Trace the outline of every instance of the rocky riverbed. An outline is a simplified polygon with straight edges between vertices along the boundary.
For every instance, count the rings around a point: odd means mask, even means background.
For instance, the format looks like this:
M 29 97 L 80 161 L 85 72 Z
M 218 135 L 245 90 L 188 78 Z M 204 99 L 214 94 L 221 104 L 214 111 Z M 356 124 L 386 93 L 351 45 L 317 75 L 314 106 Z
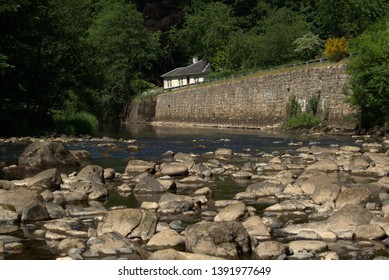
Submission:
M 340 146 L 335 143 L 326 147 L 290 142 L 288 150 L 267 153 L 249 150 L 238 152 L 223 147 L 199 154 L 167 151 L 156 161 L 129 159 L 124 172 L 89 164 L 91 154 L 86 150 L 68 150 L 65 145 L 70 141 L 92 141 L 109 151 L 115 149 L 116 139 L 75 139 L 63 138 L 41 139 L 28 138 L 20 139 L 13 138 L 0 140 L 0 152 L 6 152 L 8 142 L 29 144 L 19 156 L 18 164 L 9 166 L 3 162 L 3 172 L 6 180 L 0 180 L 0 258 L 17 259 L 34 243 L 45 248 L 49 258 L 60 259 L 282 259 L 381 259 L 389 257 L 389 161 L 388 154 L 389 141 L 384 139 L 355 138 L 355 145 Z M 106 206 L 113 193 L 125 198 L 135 197 L 137 207 L 131 208 L 125 205 Z M 233 199 L 214 199 L 220 188 L 230 188 L 230 182 L 240 185 L 240 190 L 233 194 Z M 128 150 L 137 150 L 142 144 L 132 140 L 121 140 Z

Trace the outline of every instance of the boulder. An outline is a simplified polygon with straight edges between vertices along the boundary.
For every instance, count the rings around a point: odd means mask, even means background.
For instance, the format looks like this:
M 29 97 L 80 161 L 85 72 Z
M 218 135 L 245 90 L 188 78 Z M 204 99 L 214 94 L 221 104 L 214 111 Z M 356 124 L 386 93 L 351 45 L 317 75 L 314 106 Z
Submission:
M 133 209 L 121 209 L 109 211 L 100 223 L 98 224 L 97 231 L 98 236 L 110 232 L 117 232 L 123 236 L 129 238 L 140 238 L 143 240 L 148 240 L 154 235 L 157 223 L 157 216 L 155 212 L 145 210 L 137 209 Z
M 116 172 L 115 171 L 113 168 L 106 168 L 105 170 L 104 168 L 103 176 L 105 180 L 113 180 L 115 177 Z
M 41 200 L 37 199 L 35 199 L 26 205 L 23 209 L 21 217 L 21 221 L 26 223 L 28 222 L 32 222 L 49 219 L 49 215 L 45 206 Z
M 92 258 L 101 257 L 109 255 L 131 254 L 134 252 L 131 245 L 130 241 L 123 236 L 117 232 L 107 232 L 95 238 L 91 238 L 87 243 L 88 247 L 86 251 L 82 256 L 86 258 Z
M 363 206 L 355 204 L 348 204 L 328 218 L 326 222 L 328 226 L 328 228 L 334 231 L 340 231 L 355 230 L 356 227 L 360 225 L 365 225 L 370 223 L 373 218 L 373 214 L 366 210 Z
M 0 189 L 9 190 L 10 190 L 15 187 L 15 184 L 13 182 L 5 180 L 0 180 Z
M 13 206 L 4 205 L 0 205 L 0 224 L 4 223 L 8 224 L 11 223 L 15 223 L 19 220 L 19 216 L 17 212 L 15 210 Z
M 215 156 L 217 157 L 222 156 L 222 157 L 226 156 L 230 156 L 232 155 L 232 151 L 231 149 L 223 148 L 218 148 L 215 152 Z
M 338 196 L 340 192 L 341 188 L 339 185 L 332 183 L 328 182 L 326 183 L 318 184 L 315 188 L 315 189 L 312 195 L 313 202 L 317 204 L 322 204 L 326 202 L 326 201 L 330 201 L 334 202 Z
M 181 213 L 192 210 L 194 207 L 194 202 L 192 197 L 168 193 L 163 195 L 162 196 L 159 201 L 159 207 L 158 212 L 164 213 L 175 214 Z
M 36 192 L 22 188 L 16 188 L 9 191 L 4 192 L 0 192 L 0 204 L 6 204 L 14 206 L 15 209 L 17 213 L 21 215 L 25 206 L 32 202 L 36 200 L 37 195 Z
M 105 183 L 104 174 L 104 169 L 101 167 L 97 165 L 89 165 L 85 167 L 77 174 L 77 175 L 75 179 L 78 181 L 82 181 L 98 183 Z
M 385 232 L 379 225 L 375 224 L 367 224 L 363 225 L 360 225 L 356 227 L 355 234 L 355 238 L 360 239 L 366 239 L 371 240 L 376 239 L 380 239 L 386 236 Z
M 337 170 L 339 169 L 337 163 L 330 159 L 324 158 L 326 159 L 322 159 L 310 165 L 305 169 L 308 170 L 319 170 L 327 172 L 339 171 Z
M 19 166 L 26 166 L 35 167 L 40 169 L 44 169 L 56 167 L 75 167 L 79 165 L 77 159 L 71 154 L 69 150 L 64 147 L 63 144 L 55 142 L 44 141 L 42 142 L 35 142 L 27 146 L 19 158 Z
M 51 190 L 59 190 L 60 186 L 63 182 L 59 170 L 55 168 L 53 168 L 41 172 L 31 178 L 28 179 L 28 185 L 29 187 L 34 186 L 43 186 Z
M 261 217 L 257 216 L 252 216 L 248 218 L 241 224 L 246 228 L 246 229 L 248 233 L 251 237 L 255 238 L 258 240 L 270 239 L 270 233 L 268 229 L 262 220 Z
M 223 209 L 215 216 L 214 221 L 236 221 L 246 218 L 244 217 L 248 215 L 248 212 L 245 204 L 241 202 L 239 202 L 239 203 L 231 205 L 228 206 Z
M 142 173 L 147 172 L 151 173 L 155 172 L 155 168 L 156 164 L 154 162 L 150 162 L 141 160 L 130 160 L 127 165 L 125 171 L 125 173 Z
M 237 259 L 246 254 L 251 253 L 250 239 L 246 229 L 238 222 L 207 222 L 190 225 L 185 229 L 185 243 L 187 251 L 198 254 L 204 254 L 231 259 Z
M 140 178 L 138 183 L 132 192 L 137 193 L 161 193 L 165 192 L 165 188 L 164 187 L 154 176 L 150 174 L 146 174 L 146 175 Z
M 275 241 L 263 241 L 265 242 L 260 242 L 255 249 L 253 253 L 253 259 L 262 260 L 276 260 L 282 255 L 286 253 L 287 246 L 279 242 Z
M 278 183 L 266 181 L 262 182 L 249 185 L 246 189 L 246 192 L 256 193 L 255 194 L 256 197 L 261 197 L 274 196 L 278 194 L 283 192 L 285 186 L 282 185 Z
M 188 174 L 188 167 L 181 163 L 166 163 L 168 164 L 163 164 L 161 167 L 161 171 L 163 175 L 174 176 L 184 176 Z
M 294 254 L 295 254 L 300 251 L 304 251 L 318 253 L 325 251 L 328 247 L 327 243 L 322 241 L 308 240 L 297 240 L 289 243 L 289 251 Z
M 181 251 L 185 249 L 185 241 L 183 237 L 174 230 L 170 229 L 167 229 L 162 231 L 155 234 L 149 241 L 146 246 L 146 249 L 149 250 L 153 251 L 166 249 L 170 248 Z
M 343 208 L 345 205 L 350 204 L 364 204 L 369 201 L 369 199 L 372 194 L 370 190 L 366 187 L 351 187 L 353 188 L 348 188 L 343 190 L 338 196 L 336 200 L 336 208 L 339 209 Z

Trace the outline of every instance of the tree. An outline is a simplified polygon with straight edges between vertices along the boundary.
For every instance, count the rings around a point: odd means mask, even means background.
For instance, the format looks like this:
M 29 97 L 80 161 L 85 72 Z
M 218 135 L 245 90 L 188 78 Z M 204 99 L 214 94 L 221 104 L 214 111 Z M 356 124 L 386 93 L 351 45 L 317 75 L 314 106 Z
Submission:
M 26 0 L 24 1 L 8 1 L 8 5 L 2 5 L 0 11 L 0 45 L 1 63 L 0 80 L 1 106 L 2 112 L 0 121 L 8 125 L 2 127 L 2 133 L 20 133 L 24 130 L 30 130 L 35 133 L 40 130 L 46 130 L 50 128 L 52 110 L 61 109 L 68 96 L 69 91 L 79 86 L 78 78 L 83 69 L 81 62 L 81 57 L 83 50 L 80 38 L 85 30 L 85 26 L 81 24 L 88 17 L 84 15 L 87 5 L 87 0 L 40 0 L 34 1 Z
M 347 69 L 351 75 L 350 86 L 351 84 L 351 93 L 350 100 L 353 105 L 360 110 L 360 128 L 365 129 L 370 129 L 376 126 L 381 126 L 389 123 L 389 23 L 389 17 L 387 17 L 374 25 L 361 35 L 351 42 L 352 50 L 357 54 L 352 57 Z
M 345 37 L 344 36 L 340 38 L 333 38 L 331 37 L 326 40 L 324 54 L 329 60 L 333 62 L 337 62 L 341 60 L 347 56 L 348 52 L 348 43 Z
M 303 59 L 306 60 L 314 58 L 317 55 L 321 52 L 322 48 L 322 41 L 319 37 L 319 36 L 314 34 L 310 32 L 297 39 L 292 43 L 297 47 L 293 50 Z
M 349 38 L 354 37 L 361 33 L 370 25 L 386 14 L 389 8 L 389 3 L 385 0 L 319 0 L 317 6 L 316 24 L 320 35 L 325 38 L 332 37 L 340 37 L 345 36 Z
M 235 20 L 232 16 L 231 8 L 225 4 L 218 2 L 215 3 L 205 4 L 198 3 L 193 12 L 187 15 L 185 19 L 185 23 L 182 29 L 175 29 L 172 33 L 173 41 L 183 49 L 188 56 L 196 56 L 211 59 L 216 56 L 217 52 L 225 51 L 229 36 L 235 28 Z
M 144 75 L 145 71 L 151 67 L 152 63 L 158 56 L 159 46 L 158 33 L 152 33 L 145 28 L 142 15 L 137 11 L 134 4 L 119 0 L 113 0 L 107 2 L 103 1 L 102 9 L 98 13 L 89 30 L 88 43 L 94 50 L 96 67 L 101 78 L 104 82 L 100 90 L 101 95 L 102 105 L 105 109 L 105 114 L 104 119 L 111 119 L 117 120 L 123 107 L 133 96 L 147 88 L 149 84 L 146 80 Z

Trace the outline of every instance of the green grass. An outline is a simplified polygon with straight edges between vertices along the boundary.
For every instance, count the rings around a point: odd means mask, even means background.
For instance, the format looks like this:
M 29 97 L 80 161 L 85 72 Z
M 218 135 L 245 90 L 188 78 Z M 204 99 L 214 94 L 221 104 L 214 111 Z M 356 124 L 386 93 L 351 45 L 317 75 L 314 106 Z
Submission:
M 73 115 L 68 116 L 60 115 L 54 115 L 54 124 L 57 132 L 62 133 L 70 135 L 93 134 L 97 132 L 98 128 L 98 122 L 97 118 L 93 115 L 89 113 L 85 112 L 80 112 Z
M 313 128 L 314 128 L 319 126 L 321 122 L 321 118 L 310 113 L 304 112 L 300 113 L 299 113 L 295 116 L 288 118 L 284 123 L 284 128 L 289 129 Z

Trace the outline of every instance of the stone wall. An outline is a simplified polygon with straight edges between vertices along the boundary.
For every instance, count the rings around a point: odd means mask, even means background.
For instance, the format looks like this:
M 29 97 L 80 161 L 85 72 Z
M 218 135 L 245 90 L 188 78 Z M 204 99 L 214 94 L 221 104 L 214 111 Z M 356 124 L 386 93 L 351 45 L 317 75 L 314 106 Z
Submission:
M 353 111 L 346 102 L 346 97 L 342 92 L 342 87 L 349 78 L 345 70 L 346 65 L 330 65 L 332 66 L 311 67 L 304 69 L 279 73 L 248 77 L 209 84 L 191 88 L 183 89 L 158 96 L 155 111 L 155 121 L 175 123 L 188 123 L 206 125 L 218 125 L 252 127 L 262 127 L 268 125 L 273 125 L 281 122 L 286 118 L 287 105 L 291 96 L 295 95 L 303 110 L 307 108 L 309 100 L 313 95 L 319 96 L 319 113 L 326 116 L 330 123 L 339 123 Z

